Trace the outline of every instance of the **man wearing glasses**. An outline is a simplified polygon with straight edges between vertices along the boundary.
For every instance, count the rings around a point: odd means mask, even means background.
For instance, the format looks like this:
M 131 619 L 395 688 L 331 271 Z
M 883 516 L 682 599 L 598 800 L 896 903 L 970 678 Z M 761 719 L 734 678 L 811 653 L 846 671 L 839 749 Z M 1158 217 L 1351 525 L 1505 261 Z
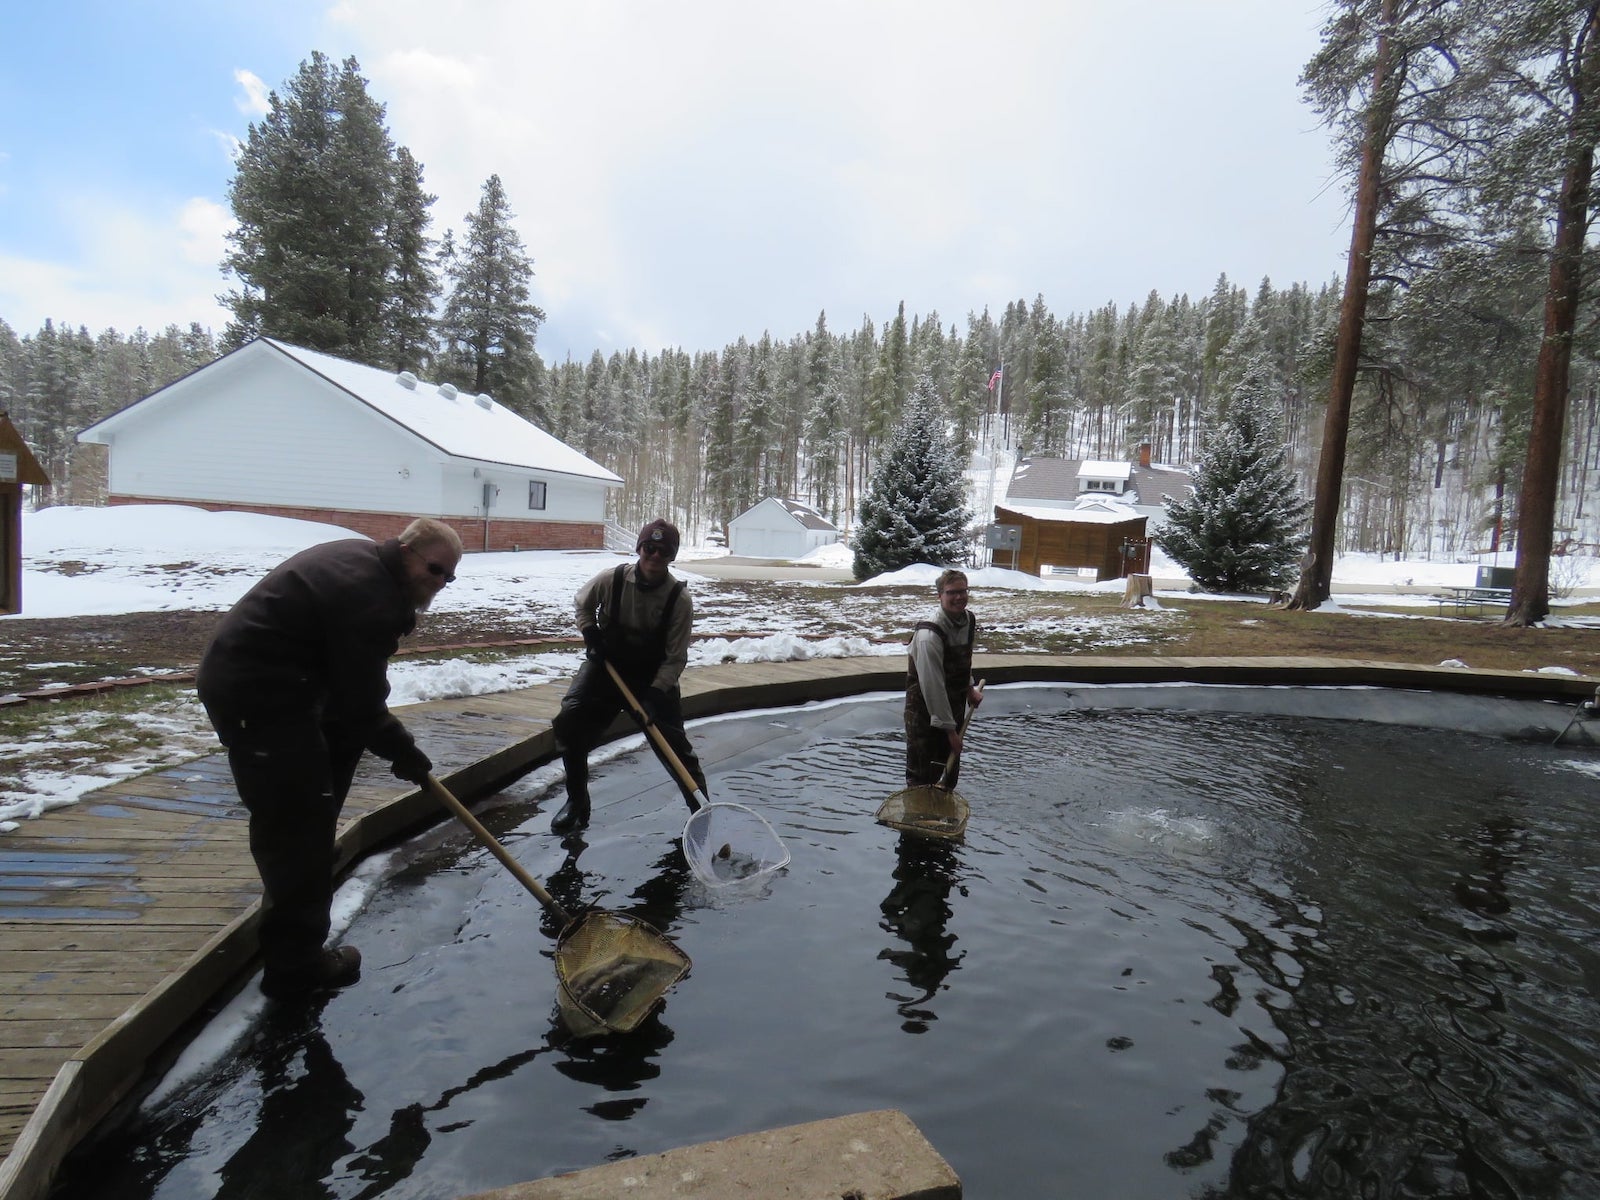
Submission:
M 934 620 L 916 623 L 908 654 L 908 675 L 904 713 L 907 788 L 939 783 L 951 755 L 959 755 L 963 744 L 961 726 L 967 703 L 975 708 L 981 701 L 981 692 L 973 685 L 971 667 L 978 622 L 968 611 L 968 577 L 958 569 L 943 570 L 936 582 L 940 606 Z M 959 759 L 946 782 L 953 789 L 959 774 Z
M 461 539 L 449 525 L 422 517 L 382 544 L 363 538 L 332 541 L 299 552 L 274 568 L 242 597 L 222 620 L 199 666 L 198 694 L 227 753 L 235 787 L 249 815 L 249 844 L 266 894 L 258 940 L 265 966 L 260 989 L 272 999 L 298 999 L 353 983 L 360 977 L 360 953 L 353 945 L 323 949 L 332 918 L 334 842 L 338 817 L 364 749 L 388 760 L 396 777 L 420 785 L 433 766 L 388 706 L 387 662 L 421 613 L 452 580 L 462 555 Z
M 588 755 L 625 705 L 604 664 L 611 663 L 703 792 L 706 778 L 684 730 L 679 682 L 686 663 L 692 623 L 692 604 L 682 581 L 673 578 L 668 569 L 680 546 L 679 530 L 661 518 L 642 527 L 637 542 L 638 561 L 599 573 L 581 588 L 574 599 L 577 622 L 587 654 L 563 699 L 553 727 L 566 775 L 567 801 L 552 821 L 551 830 L 559 835 L 583 828 L 589 823 Z M 684 792 L 685 803 L 693 810 L 696 805 L 692 794 Z

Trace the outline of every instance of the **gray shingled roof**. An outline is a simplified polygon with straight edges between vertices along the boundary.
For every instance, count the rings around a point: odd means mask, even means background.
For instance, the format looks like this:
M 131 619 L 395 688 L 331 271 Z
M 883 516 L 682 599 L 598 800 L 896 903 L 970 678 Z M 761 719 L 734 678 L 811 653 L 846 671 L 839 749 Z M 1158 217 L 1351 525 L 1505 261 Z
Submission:
M 1078 475 L 1082 460 L 1042 457 L 1030 457 L 1017 460 L 1005 498 L 1014 501 L 1040 501 L 1073 502 L 1079 497 Z M 1186 498 L 1193 486 L 1189 474 L 1176 468 L 1132 465 L 1130 477 L 1130 494 L 1124 493 L 1126 501 L 1146 505 L 1159 505 L 1164 494 L 1178 499 Z
M 774 497 L 804 528 L 816 530 L 837 531 L 837 527 L 813 509 L 802 503 L 787 499 Z

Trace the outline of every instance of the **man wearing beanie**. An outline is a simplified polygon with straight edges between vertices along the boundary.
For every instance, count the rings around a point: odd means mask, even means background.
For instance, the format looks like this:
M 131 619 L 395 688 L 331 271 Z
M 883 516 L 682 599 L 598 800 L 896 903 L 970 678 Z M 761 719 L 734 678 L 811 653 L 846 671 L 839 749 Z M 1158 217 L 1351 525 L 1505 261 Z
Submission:
M 565 833 L 587 826 L 590 816 L 587 757 L 625 704 L 604 665 L 607 661 L 616 669 L 703 792 L 706 787 L 703 771 L 683 728 L 679 680 L 686 665 L 693 606 L 682 582 L 673 578 L 667 569 L 680 548 L 679 530 L 661 518 L 642 527 L 637 542 L 638 561 L 599 573 L 581 588 L 575 598 L 576 619 L 586 647 L 586 656 L 564 697 L 552 727 L 563 757 L 568 797 L 551 824 L 552 832 Z M 685 803 L 694 810 L 693 794 L 684 792 Z

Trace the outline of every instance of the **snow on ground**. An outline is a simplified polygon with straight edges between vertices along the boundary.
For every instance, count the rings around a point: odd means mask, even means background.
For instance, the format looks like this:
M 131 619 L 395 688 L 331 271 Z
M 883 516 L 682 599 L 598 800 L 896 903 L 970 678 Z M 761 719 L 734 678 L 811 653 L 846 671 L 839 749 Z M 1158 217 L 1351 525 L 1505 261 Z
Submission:
M 97 508 L 59 506 L 24 514 L 22 525 L 24 614 L 27 619 L 172 610 L 225 610 L 276 562 L 309 545 L 358 534 L 338 526 L 244 513 L 217 513 L 181 505 L 132 505 Z M 456 582 L 435 601 L 438 612 L 499 608 L 520 612 L 556 610 L 564 619 L 573 593 L 591 576 L 626 557 L 607 551 L 525 551 L 470 554 L 464 559 Z M 1335 605 L 1437 606 L 1430 592 L 1474 583 L 1479 562 L 1394 561 L 1371 555 L 1343 555 L 1335 562 Z M 1041 578 L 998 565 L 968 572 L 974 587 L 1073 593 L 1122 592 L 1122 580 L 1100 583 L 1068 577 Z M 1558 560 L 1555 582 L 1589 592 L 1600 591 L 1600 559 Z M 1182 569 L 1156 549 L 1150 568 L 1159 592 L 1187 595 L 1190 583 Z M 931 586 L 940 568 L 923 564 L 868 579 L 863 586 Z M 848 571 L 854 558 L 848 547 L 837 544 L 816 549 L 795 562 Z M 685 547 L 673 571 L 681 577 L 704 581 L 692 571 L 695 560 L 727 556 L 723 548 Z M 1485 565 L 1512 566 L 1511 554 L 1483 558 Z
M 357 534 L 337 526 L 243 513 L 217 513 L 181 505 L 134 505 L 100 508 L 60 506 L 24 514 L 22 525 L 24 613 L 16 620 L 172 610 L 225 610 L 275 563 L 309 545 Z M 0 831 L 104 784 L 108 778 L 142 772 L 209 752 L 216 746 L 192 692 L 149 709 L 140 717 L 156 741 L 104 762 L 107 733 L 96 730 L 88 714 L 51 723 L 10 744 L 0 743 L 0 758 L 14 768 L 0 779 Z M 571 623 L 571 598 L 584 581 L 627 557 L 603 551 L 526 551 L 467 555 L 456 580 L 434 603 L 437 612 L 499 610 L 547 628 Z M 577 653 L 556 651 L 511 658 L 490 654 L 429 662 L 395 659 L 390 670 L 393 704 L 512 690 L 569 677 L 579 662 Z M 1372 556 L 1344 556 L 1335 564 L 1335 603 L 1321 610 L 1360 613 L 1360 605 L 1413 606 L 1419 617 L 1433 615 L 1438 605 L 1428 591 L 1475 582 L 1477 562 L 1385 561 Z M 694 643 L 690 665 L 903 653 L 903 647 L 851 636 L 809 639 L 782 629 L 765 637 L 716 637 Z M 1123 582 L 1037 577 L 996 565 L 968 572 L 975 589 L 1122 594 Z M 863 588 L 931 587 L 940 569 L 926 563 L 864 581 Z M 673 572 L 712 593 L 716 582 L 694 573 L 693 562 L 727 555 L 721 548 L 685 547 Z M 1158 551 L 1151 566 L 1159 595 L 1186 596 L 1189 580 Z M 60 761 L 63 746 L 85 750 L 80 772 L 29 771 L 30 755 Z M 848 571 L 853 556 L 847 546 L 822 546 L 797 562 Z M 1581 560 L 1581 572 L 1567 564 L 1574 586 L 1600 588 L 1600 570 L 1594 560 Z M 856 602 L 882 607 L 870 592 L 842 590 L 834 602 L 845 616 Z M 782 626 L 783 613 L 763 610 L 762 627 Z M 738 629 L 737 616 L 705 624 Z

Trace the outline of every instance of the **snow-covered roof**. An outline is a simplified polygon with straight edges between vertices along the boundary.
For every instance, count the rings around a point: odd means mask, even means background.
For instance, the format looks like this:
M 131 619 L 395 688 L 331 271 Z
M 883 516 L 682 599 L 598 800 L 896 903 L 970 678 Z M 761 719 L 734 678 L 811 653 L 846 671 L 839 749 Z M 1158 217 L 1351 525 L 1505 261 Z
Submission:
M 1143 515 L 1124 505 L 1110 506 L 1095 506 L 1067 509 L 1056 507 L 1031 506 L 1008 503 L 999 507 L 1002 511 L 1044 522 L 1092 524 L 1113 524 L 1146 519 Z
M 1077 473 L 1081 477 L 1087 476 L 1093 478 L 1126 480 L 1130 477 L 1132 468 L 1130 463 L 1105 460 L 1082 460 Z
M 487 395 L 458 392 L 452 386 L 428 383 L 407 372 L 398 374 L 262 337 L 255 340 L 89 426 L 78 435 L 80 442 L 102 442 L 118 425 L 139 420 L 231 359 L 240 368 L 264 354 L 278 354 L 320 377 L 359 402 L 453 458 L 591 479 L 613 487 L 622 485 L 623 479 Z
M 773 498 L 804 528 L 825 531 L 836 531 L 836 526 L 811 507 L 797 501 L 777 497 Z
M 471 460 L 554 472 L 622 484 L 621 478 L 490 397 L 459 392 L 450 385 L 434 385 L 406 373 L 398 374 L 297 347 L 267 337 L 261 340 L 450 455 Z

